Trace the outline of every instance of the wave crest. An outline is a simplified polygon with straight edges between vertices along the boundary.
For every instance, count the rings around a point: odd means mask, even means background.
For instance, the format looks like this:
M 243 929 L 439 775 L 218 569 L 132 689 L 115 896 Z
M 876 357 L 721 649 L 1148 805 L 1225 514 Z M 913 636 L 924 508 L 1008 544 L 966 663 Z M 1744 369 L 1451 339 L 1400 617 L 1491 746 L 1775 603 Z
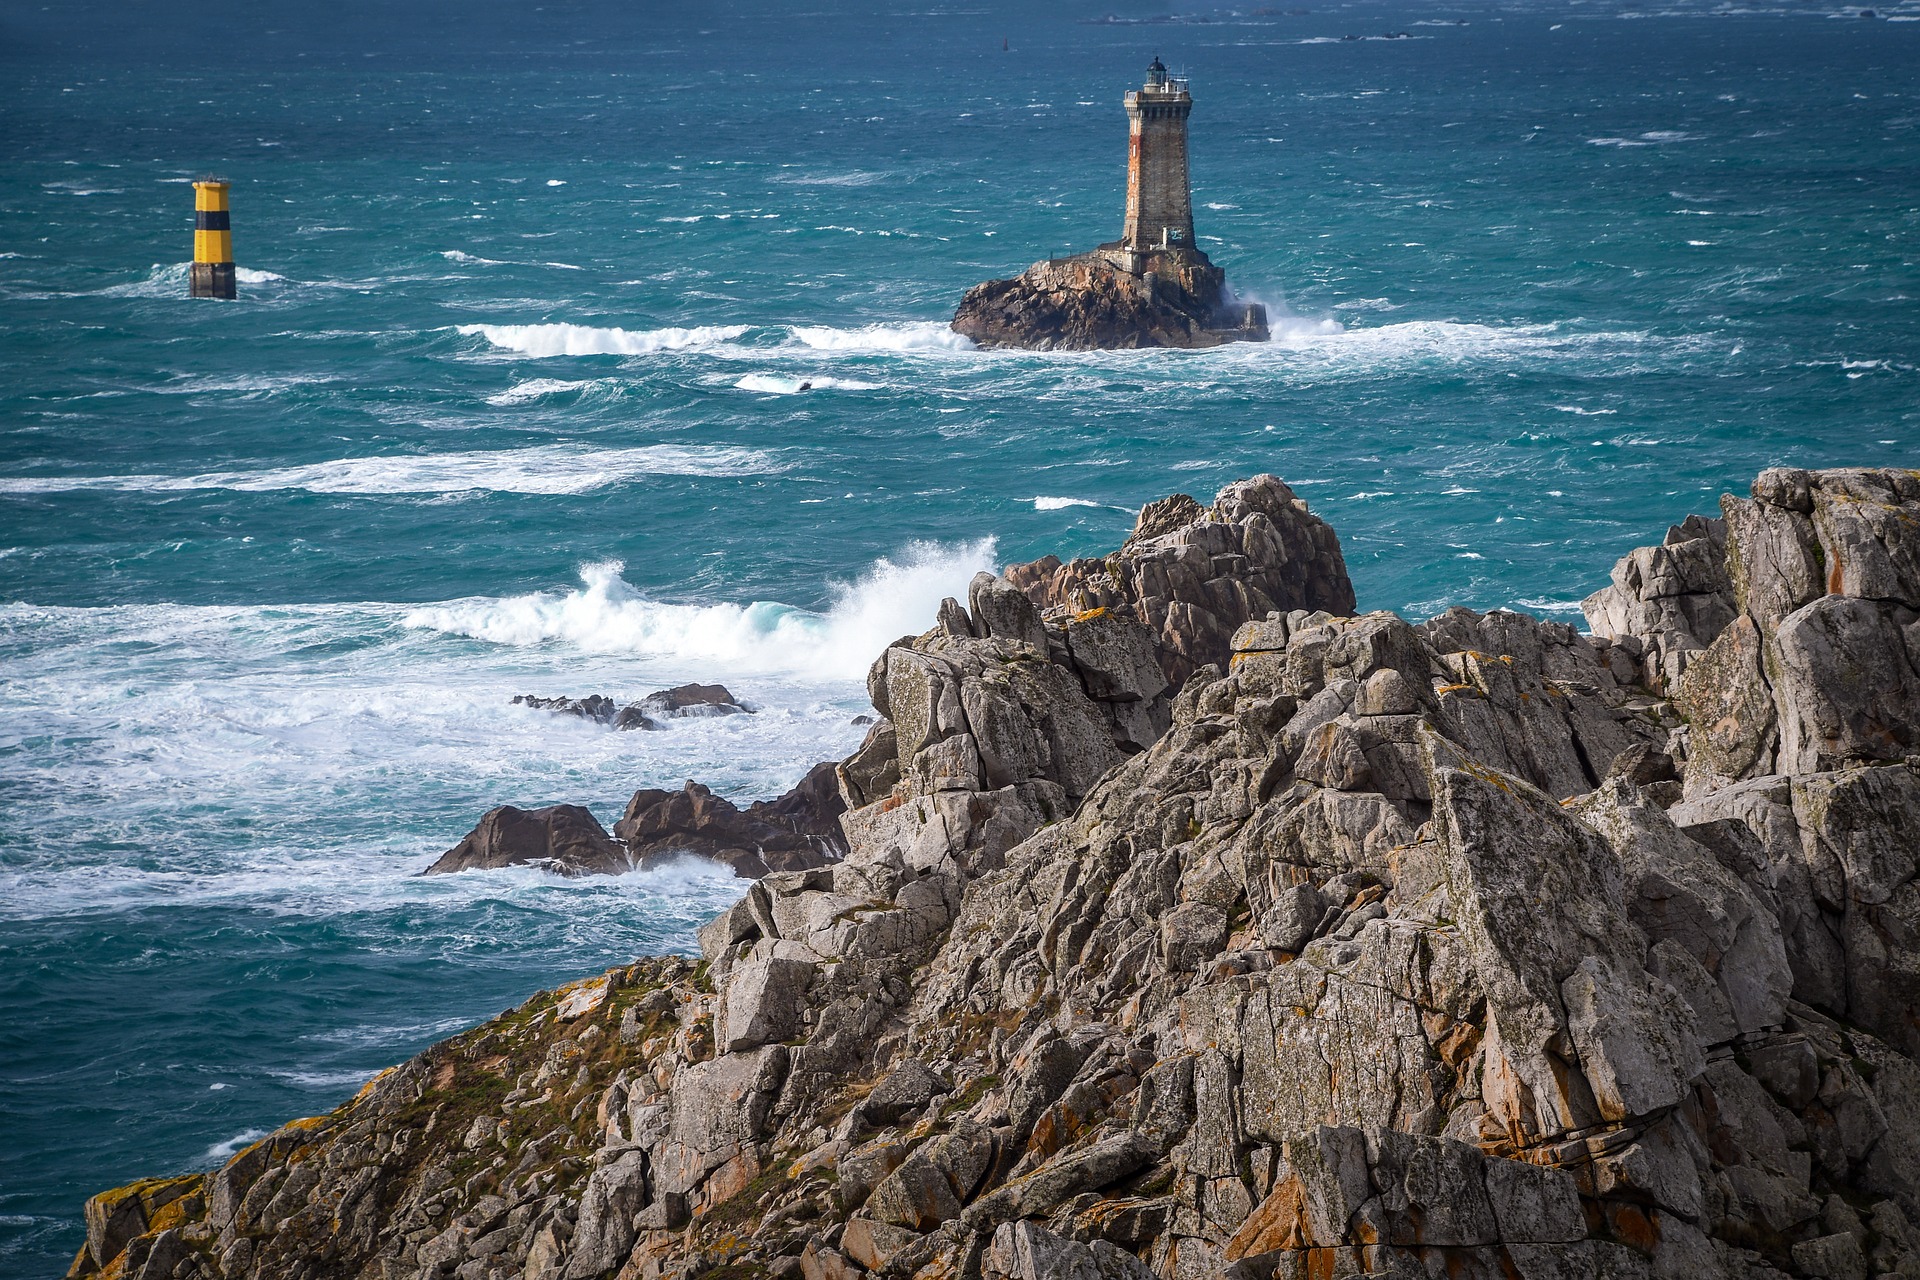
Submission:
M 460 335 L 481 336 L 492 346 L 538 358 L 593 355 L 636 355 L 717 345 L 738 339 L 750 330 L 747 325 L 672 327 L 650 330 L 631 330 L 615 327 L 598 327 L 561 323 L 526 325 L 500 325 L 474 324 L 457 326 Z
M 931 625 L 943 596 L 963 597 L 974 573 L 995 568 L 995 541 L 989 538 L 958 544 L 912 543 L 897 556 L 877 559 L 858 580 L 835 586 L 833 603 L 822 613 L 774 602 L 682 604 L 650 600 L 623 578 L 624 564 L 614 560 L 583 565 L 578 589 L 507 597 L 478 597 L 414 609 L 405 616 L 404 625 L 512 647 L 561 642 L 593 653 L 627 653 L 654 658 L 687 658 L 730 671 L 804 674 L 820 678 L 855 680 L 863 676 L 874 655 L 899 636 L 918 632 Z
M 345 459 L 291 467 L 182 476 L 144 475 L 100 476 L 0 477 L 0 494 L 50 493 L 89 490 L 132 492 L 175 492 L 217 489 L 250 492 L 301 490 L 317 493 L 377 495 L 432 494 L 483 491 L 552 495 L 583 493 L 650 475 L 717 477 L 777 473 L 787 465 L 765 451 L 729 446 L 653 445 L 621 449 L 587 450 L 571 446 L 540 446 L 515 450 Z

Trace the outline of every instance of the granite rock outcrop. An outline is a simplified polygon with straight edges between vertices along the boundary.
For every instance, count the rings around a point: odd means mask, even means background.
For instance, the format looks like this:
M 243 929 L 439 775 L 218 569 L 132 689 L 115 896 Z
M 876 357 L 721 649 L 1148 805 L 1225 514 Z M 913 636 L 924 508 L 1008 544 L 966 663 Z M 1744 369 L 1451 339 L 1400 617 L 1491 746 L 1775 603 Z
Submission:
M 1207 348 L 1237 341 L 1266 341 L 1269 335 L 1263 307 L 1233 303 L 1226 289 L 1224 273 L 1196 249 L 1156 251 L 1152 271 L 1129 272 L 1102 250 L 1037 262 L 1014 278 L 982 282 L 965 293 L 950 327 L 981 346 L 1042 350 L 1100 350 L 1153 348 Z
M 693 854 L 727 865 L 742 877 L 758 877 L 772 871 L 793 871 L 824 865 L 843 856 L 847 848 L 837 820 L 844 809 L 831 762 L 815 766 L 794 788 L 776 800 L 752 802 L 743 810 L 698 782 L 688 780 L 680 792 L 646 788 L 635 792 L 613 830 L 637 865 L 644 867 L 665 858 Z
M 74 1275 L 180 1280 L 353 1277 L 578 1280 L 714 1277 L 1335 1280 L 1347 1276 L 1777 1280 L 1781 1277 L 1920 1276 L 1920 936 L 1914 843 L 1920 769 L 1895 749 L 1920 727 L 1852 636 L 1905 635 L 1903 568 L 1920 550 L 1899 472 L 1768 474 L 1726 526 L 1724 567 L 1740 614 L 1694 649 L 1674 640 L 1685 606 L 1650 606 L 1611 638 L 1508 612 L 1450 611 L 1426 622 L 1293 607 L 1242 620 L 1221 655 L 1169 689 L 1151 628 L 1116 608 L 1049 619 L 1020 584 L 983 575 L 928 633 L 889 646 L 868 682 L 881 721 L 837 771 L 848 856 L 829 866 L 765 875 L 699 934 L 703 960 L 651 959 L 558 989 L 379 1076 L 337 1112 L 287 1125 L 211 1173 L 135 1184 L 94 1198 Z M 1725 724 L 1690 689 L 1720 668 L 1739 705 L 1772 708 Z M 1744 617 L 1758 637 L 1751 669 L 1713 654 Z M 1795 633 L 1809 618 L 1838 638 L 1822 650 Z
M 1141 623 L 1153 634 L 1169 684 L 1181 685 L 1197 666 L 1226 662 L 1235 630 L 1247 621 L 1296 610 L 1351 614 L 1356 601 L 1336 533 L 1277 477 L 1261 475 L 1223 487 L 1209 507 L 1182 493 L 1145 505 L 1123 546 L 1106 556 L 1062 562 L 1055 556 L 1008 567 L 1004 574 L 1052 620 L 1107 608 Z
M 475 869 L 488 870 L 521 865 L 536 865 L 558 875 L 621 874 L 635 865 L 626 848 L 610 836 L 588 809 L 578 805 L 561 804 L 526 811 L 507 804 L 488 811 L 470 833 L 419 874 L 446 874 Z

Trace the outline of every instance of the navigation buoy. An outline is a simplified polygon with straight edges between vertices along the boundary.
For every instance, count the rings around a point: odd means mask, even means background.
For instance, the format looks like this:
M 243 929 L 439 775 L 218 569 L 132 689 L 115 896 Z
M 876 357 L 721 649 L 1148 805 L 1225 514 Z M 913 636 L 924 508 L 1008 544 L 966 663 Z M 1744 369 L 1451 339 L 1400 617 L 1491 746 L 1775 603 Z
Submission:
M 229 185 L 226 181 L 208 179 L 194 182 L 196 212 L 193 260 L 190 279 L 190 297 L 199 298 L 235 299 L 237 295 L 236 271 L 232 252 L 228 196 Z

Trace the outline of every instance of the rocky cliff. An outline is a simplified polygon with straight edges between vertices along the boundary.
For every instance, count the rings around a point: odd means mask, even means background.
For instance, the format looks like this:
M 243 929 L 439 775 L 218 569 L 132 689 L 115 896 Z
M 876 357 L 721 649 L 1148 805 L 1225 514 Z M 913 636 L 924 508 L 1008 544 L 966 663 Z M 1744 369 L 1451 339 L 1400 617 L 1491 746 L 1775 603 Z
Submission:
M 74 1277 L 444 1277 L 545 1280 L 709 1276 L 1094 1278 L 1579 1277 L 1920 1277 L 1919 775 L 1902 750 L 1920 728 L 1909 642 L 1920 602 L 1920 482 L 1906 472 L 1767 473 L 1716 522 L 1693 521 L 1616 572 L 1606 637 L 1515 614 L 1453 610 L 1423 623 L 1286 605 L 1238 624 L 1221 654 L 1171 689 L 1162 634 L 1119 605 L 1043 613 L 1026 585 L 985 577 L 926 634 L 890 646 L 869 681 L 881 723 L 838 771 L 849 856 L 833 866 L 768 875 L 700 933 L 704 960 L 651 959 L 557 990 L 382 1075 L 334 1114 L 291 1123 L 212 1173 L 140 1183 L 93 1198 Z M 1293 531 L 1284 562 L 1316 557 Z
M 1104 250 L 1035 263 L 1015 278 L 979 283 L 964 295 L 950 327 L 982 346 L 1048 350 L 1081 350 L 1212 347 L 1235 341 L 1265 341 L 1269 337 L 1263 307 L 1232 303 L 1226 290 L 1224 273 L 1197 250 L 1177 248 L 1152 252 L 1142 270 L 1126 270 Z

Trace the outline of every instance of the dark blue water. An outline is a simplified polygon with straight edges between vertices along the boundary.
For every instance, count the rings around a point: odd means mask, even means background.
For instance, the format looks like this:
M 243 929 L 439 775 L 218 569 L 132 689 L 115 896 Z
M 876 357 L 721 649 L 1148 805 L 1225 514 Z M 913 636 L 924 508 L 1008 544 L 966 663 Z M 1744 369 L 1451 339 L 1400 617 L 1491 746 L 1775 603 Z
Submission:
M 130 1177 L 209 1165 L 252 1132 L 337 1104 L 368 1074 L 542 986 L 689 939 L 736 885 L 695 865 L 593 884 L 524 873 L 412 879 L 493 803 L 586 802 L 610 822 L 629 790 L 698 776 L 739 799 L 768 795 L 857 740 L 865 663 L 985 564 L 1114 546 L 1143 500 L 1274 470 L 1340 528 L 1363 607 L 1518 606 L 1572 621 L 1615 557 L 1769 464 L 1903 464 L 1915 456 L 1920 335 L 1920 6 L 1832 7 L 1335 5 L 1300 14 L 996 4 L 887 12 L 743 4 L 673 7 L 573 4 L 15 6 L 0 12 L 0 1133 L 0 1276 L 54 1275 L 78 1243 L 80 1198 Z M 1036 356 L 968 351 L 943 326 L 967 285 L 1118 233 L 1125 147 L 1119 97 L 1155 53 L 1192 78 L 1195 209 L 1202 245 L 1282 318 L 1272 345 L 1193 353 Z M 725 680 L 761 714 L 619 736 L 507 706 L 515 692 L 632 695 L 688 678 Z M 241 301 L 188 302 L 192 177 L 230 177 Z

